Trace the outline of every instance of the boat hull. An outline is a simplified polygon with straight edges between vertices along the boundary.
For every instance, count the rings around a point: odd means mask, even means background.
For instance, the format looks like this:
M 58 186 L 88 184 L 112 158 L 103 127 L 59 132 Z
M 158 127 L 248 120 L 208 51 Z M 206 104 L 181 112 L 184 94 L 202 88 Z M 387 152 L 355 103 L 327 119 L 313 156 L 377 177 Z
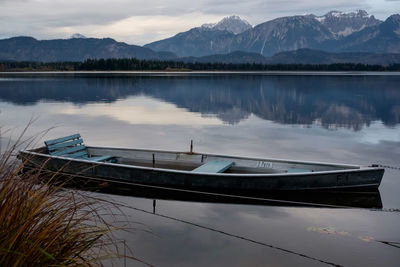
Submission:
M 196 173 L 188 171 L 164 169 L 113 163 L 102 163 L 51 156 L 47 154 L 28 151 L 21 151 L 20 156 L 25 162 L 26 166 L 35 168 L 42 166 L 47 170 L 68 174 L 79 177 L 96 178 L 100 178 L 137 184 L 165 187 L 169 187 L 218 192 L 227 192 L 231 193 L 238 192 L 282 191 L 333 190 L 376 190 L 379 186 L 384 173 L 384 169 L 371 167 L 367 168 L 321 171 L 302 173 L 245 174 L 235 173 Z

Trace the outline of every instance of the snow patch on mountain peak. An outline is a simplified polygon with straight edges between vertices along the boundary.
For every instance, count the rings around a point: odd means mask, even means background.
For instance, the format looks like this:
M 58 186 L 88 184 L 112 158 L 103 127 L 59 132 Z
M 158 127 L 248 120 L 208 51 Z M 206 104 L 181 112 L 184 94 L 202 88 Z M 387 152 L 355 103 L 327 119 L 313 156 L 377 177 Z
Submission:
M 357 10 L 354 12 L 345 12 L 339 11 L 333 10 L 335 11 L 331 11 L 322 16 L 316 16 L 316 18 L 324 20 L 325 19 L 330 17 L 339 18 L 345 18 L 349 19 L 354 18 L 361 18 L 368 19 L 373 17 L 373 15 L 367 14 L 369 13 L 364 10 Z
M 381 21 L 376 19 L 373 15 L 369 15 L 365 10 L 357 10 L 354 12 L 346 12 L 338 11 L 334 10 L 329 12 L 322 16 L 310 15 L 315 19 L 329 28 L 330 31 L 338 37 L 348 36 L 353 33 L 361 30 L 366 27 L 375 25 L 381 23 Z
M 72 35 L 71 36 L 70 38 L 72 39 L 76 38 L 77 39 L 86 39 L 87 37 L 79 33 L 76 33 Z
M 325 16 L 341 17 L 345 15 L 346 13 L 339 11 L 332 11 L 327 14 Z
M 207 24 L 203 24 L 201 27 L 205 28 L 209 28 L 210 29 L 214 27 L 217 23 L 205 23 Z
M 224 30 L 237 34 L 241 33 L 253 27 L 245 20 L 236 15 L 232 15 L 224 18 L 220 21 L 216 23 L 210 23 L 204 24 L 201 26 L 202 28 L 218 30 Z

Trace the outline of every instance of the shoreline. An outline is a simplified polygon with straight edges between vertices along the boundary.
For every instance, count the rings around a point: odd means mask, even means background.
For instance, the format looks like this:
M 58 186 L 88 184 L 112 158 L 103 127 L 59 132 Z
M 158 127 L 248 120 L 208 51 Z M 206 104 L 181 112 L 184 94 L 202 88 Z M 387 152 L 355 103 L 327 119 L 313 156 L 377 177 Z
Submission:
M 323 76 L 327 75 L 332 76 L 400 76 L 400 71 L 167 71 L 163 70 L 157 71 L 138 71 L 133 71 L 4 71 L 0 72 L 0 75 L 11 75 L 26 74 L 33 75 L 31 74 L 44 75 L 49 74 L 62 75 L 85 74 L 137 74 L 141 75 L 146 74 L 156 74 L 179 75 L 199 75 L 206 74 L 225 75 L 223 74 L 236 75 L 234 74 L 241 75 L 245 74 L 254 75 L 279 75 L 288 76 L 305 75 L 303 76 L 312 75 L 319 75 Z

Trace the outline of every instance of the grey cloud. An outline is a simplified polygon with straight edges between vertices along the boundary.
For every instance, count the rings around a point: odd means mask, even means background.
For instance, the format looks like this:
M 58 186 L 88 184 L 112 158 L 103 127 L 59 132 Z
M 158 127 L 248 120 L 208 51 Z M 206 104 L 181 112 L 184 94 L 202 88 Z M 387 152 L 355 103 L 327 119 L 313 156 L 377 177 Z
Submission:
M 40 3 L 28 0 L 11 4 L 7 1 L 5 8 L 0 8 L 0 17 L 12 14 L 14 18 L 28 17 L 35 21 L 39 16 L 50 21 L 57 21 L 57 24 L 62 23 L 67 26 L 81 24 L 97 24 L 102 25 L 134 16 L 177 15 L 195 10 L 197 6 L 185 7 L 185 1 L 179 0 L 173 1 L 166 5 L 164 1 L 156 0 L 150 0 L 143 4 L 143 1 L 134 1 L 122 0 L 110 2 L 111 1 L 95 1 L 91 0 L 83 1 L 74 1 L 66 3 L 62 1 L 44 1 Z

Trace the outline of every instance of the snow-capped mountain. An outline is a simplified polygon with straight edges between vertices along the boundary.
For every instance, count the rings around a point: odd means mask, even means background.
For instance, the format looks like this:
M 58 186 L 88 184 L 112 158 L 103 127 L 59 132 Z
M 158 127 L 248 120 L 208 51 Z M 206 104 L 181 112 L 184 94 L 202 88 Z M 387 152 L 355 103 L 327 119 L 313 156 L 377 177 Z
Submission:
M 167 51 L 172 52 L 181 57 L 194 56 L 203 56 L 212 54 L 229 52 L 229 47 L 231 42 L 237 34 L 239 34 L 253 27 L 246 21 L 237 16 L 231 16 L 223 19 L 217 23 L 204 24 L 200 27 L 193 28 L 188 31 L 180 33 L 172 37 L 145 45 L 145 47 L 158 51 Z
M 383 22 L 379 24 L 364 28 L 363 30 L 356 32 L 339 40 L 322 44 L 321 48 L 329 51 L 346 52 L 361 52 L 384 53 L 400 53 L 400 14 L 394 14 L 389 17 Z
M 329 30 L 339 38 L 347 36 L 355 32 L 357 32 L 367 27 L 377 25 L 383 21 L 377 20 L 374 16 L 369 14 L 363 10 L 359 10 L 355 12 L 351 12 L 347 13 L 339 11 L 332 11 L 322 16 L 311 15 L 314 19 L 318 20 L 321 24 L 325 25 Z
M 399 58 L 393 54 L 400 54 L 400 14 L 394 14 L 382 22 L 366 12 L 361 10 L 355 12 L 347 13 L 336 11 L 332 11 L 322 16 L 308 15 L 282 17 L 262 23 L 253 27 L 247 22 L 236 16 L 227 17 L 216 23 L 203 25 L 175 35 L 169 38 L 148 44 L 145 48 L 118 42 L 109 38 L 102 39 L 86 38 L 79 34 L 75 34 L 69 39 L 47 40 L 40 41 L 29 37 L 18 37 L 0 40 L 0 60 L 33 61 L 51 62 L 56 61 L 79 61 L 89 58 L 119 58 L 134 57 L 141 59 L 171 60 L 177 57 L 187 57 L 186 61 L 219 62 L 237 63 L 242 62 L 264 62 L 265 58 L 285 51 L 274 59 L 289 63 L 291 58 L 297 62 L 334 62 L 338 59 L 351 60 L 350 54 L 340 55 L 338 54 L 352 52 L 353 56 L 353 62 L 378 62 L 387 64 L 395 62 Z M 388 54 L 384 56 L 368 56 L 364 53 L 375 54 Z M 384 57 L 384 61 L 379 61 L 379 57 Z M 299 53 L 292 52 L 301 49 Z M 364 61 L 359 61 L 362 56 Z
M 79 33 L 76 33 L 70 36 L 72 37 L 69 38 L 74 39 L 74 38 L 77 39 L 86 39 L 87 37 Z
M 362 10 L 348 13 L 337 11 L 333 11 L 321 16 L 311 15 L 293 16 L 283 17 L 268 21 L 252 27 L 246 22 L 236 16 L 227 17 L 215 24 L 207 24 L 176 35 L 170 38 L 151 43 L 145 46 L 157 51 L 170 51 L 181 57 L 196 56 L 203 56 L 228 53 L 239 51 L 258 53 L 264 56 L 270 56 L 276 53 L 295 50 L 305 48 L 322 50 L 326 51 L 355 52 L 359 51 L 377 53 L 397 53 L 397 46 L 400 38 L 396 24 L 391 28 L 378 26 L 387 24 Z M 364 41 L 368 41 L 368 48 Z
M 230 32 L 234 34 L 238 34 L 252 28 L 252 26 L 245 20 L 240 18 L 239 16 L 234 15 L 232 16 L 226 17 L 217 23 L 214 23 L 204 24 L 201 26 L 209 29 L 220 30 L 225 30 Z

